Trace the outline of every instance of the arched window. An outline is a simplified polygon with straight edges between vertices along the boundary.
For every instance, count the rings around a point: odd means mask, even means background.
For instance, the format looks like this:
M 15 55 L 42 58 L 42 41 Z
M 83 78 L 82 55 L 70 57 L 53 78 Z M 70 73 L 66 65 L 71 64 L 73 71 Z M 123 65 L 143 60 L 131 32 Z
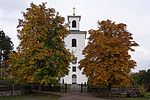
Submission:
M 76 28 L 76 21 L 74 19 L 72 22 L 72 28 Z
M 76 39 L 72 39 L 72 47 L 76 47 L 77 46 L 76 43 L 77 45 L 76 41 L 77 43 Z
M 74 73 L 72 76 L 72 84 L 76 84 L 77 82 L 77 77 Z

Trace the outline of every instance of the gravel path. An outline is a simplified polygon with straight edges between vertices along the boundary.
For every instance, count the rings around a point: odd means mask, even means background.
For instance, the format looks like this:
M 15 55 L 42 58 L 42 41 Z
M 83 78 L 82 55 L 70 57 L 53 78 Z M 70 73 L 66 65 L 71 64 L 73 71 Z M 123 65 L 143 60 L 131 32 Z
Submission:
M 95 97 L 88 93 L 72 92 L 68 93 L 65 93 L 64 96 L 59 99 L 60 100 L 109 100 L 111 99 L 107 99 L 99 98 Z

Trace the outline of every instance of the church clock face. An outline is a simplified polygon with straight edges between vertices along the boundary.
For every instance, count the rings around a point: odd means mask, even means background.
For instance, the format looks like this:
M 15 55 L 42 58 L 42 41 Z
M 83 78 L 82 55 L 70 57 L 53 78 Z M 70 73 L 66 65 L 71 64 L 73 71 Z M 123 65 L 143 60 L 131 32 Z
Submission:
M 77 57 L 76 57 L 72 60 L 72 64 L 76 64 L 77 62 Z

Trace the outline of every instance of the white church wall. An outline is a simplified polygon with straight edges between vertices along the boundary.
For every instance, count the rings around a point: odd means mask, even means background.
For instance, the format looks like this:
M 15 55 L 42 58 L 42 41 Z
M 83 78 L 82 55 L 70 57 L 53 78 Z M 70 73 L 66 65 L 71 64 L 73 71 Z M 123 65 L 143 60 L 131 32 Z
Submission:
M 75 56 L 76 58 L 77 56 L 77 63 L 75 64 L 70 63 L 70 70 L 69 74 L 64 77 L 64 83 L 71 84 L 72 84 L 72 75 L 75 74 L 77 75 L 77 84 L 79 84 L 87 82 L 87 77 L 86 79 L 85 75 L 82 74 L 82 70 L 79 70 L 78 68 L 79 64 L 78 62 L 83 58 L 82 51 L 84 49 L 85 45 L 85 36 L 84 32 L 83 34 L 77 34 L 73 33 L 75 34 L 70 34 L 64 39 L 67 50 L 68 48 L 71 53 L 72 51 Z M 77 47 L 72 47 L 72 39 L 76 39 L 77 41 Z M 72 72 L 72 66 L 76 66 L 76 72 Z

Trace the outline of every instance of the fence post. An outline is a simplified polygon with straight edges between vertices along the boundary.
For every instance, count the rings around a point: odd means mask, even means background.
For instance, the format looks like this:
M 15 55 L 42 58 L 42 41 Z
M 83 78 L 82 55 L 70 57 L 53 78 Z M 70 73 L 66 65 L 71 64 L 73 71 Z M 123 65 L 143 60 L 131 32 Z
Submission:
M 61 92 L 61 86 L 59 82 L 59 92 Z
M 81 94 L 83 91 L 83 84 L 81 82 Z
M 12 89 L 13 95 L 14 97 L 14 91 L 15 87 L 14 89 L 14 84 L 12 84 L 12 87 L 13 91 Z

